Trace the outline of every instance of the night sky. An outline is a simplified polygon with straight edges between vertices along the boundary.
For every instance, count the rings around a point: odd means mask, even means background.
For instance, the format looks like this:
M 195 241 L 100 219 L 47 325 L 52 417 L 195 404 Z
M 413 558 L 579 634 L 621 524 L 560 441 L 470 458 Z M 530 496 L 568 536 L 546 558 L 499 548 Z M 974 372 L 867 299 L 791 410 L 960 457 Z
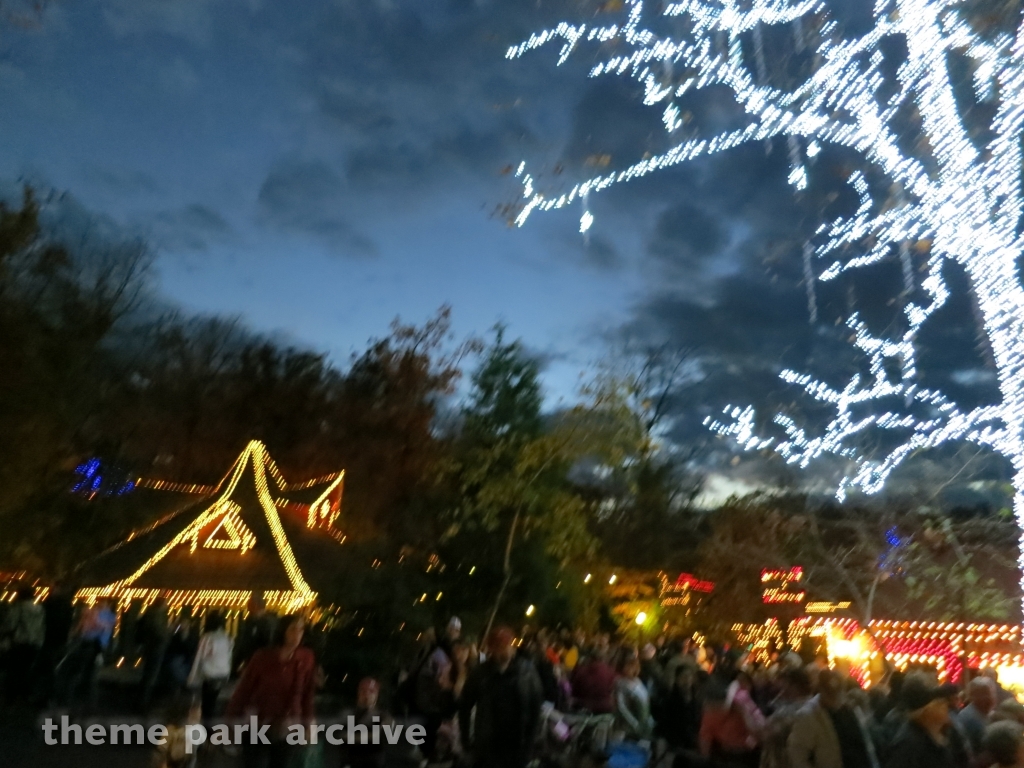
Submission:
M 820 291 L 820 323 L 810 324 L 799 254 L 803 235 L 818 224 L 786 184 L 785 147 L 752 146 L 619 187 L 590 200 L 596 222 L 586 238 L 578 234 L 580 209 L 533 216 L 522 230 L 507 225 L 507 207 L 520 193 L 511 171 L 524 158 L 550 191 L 559 190 L 605 163 L 618 168 L 669 145 L 657 109 L 643 108 L 634 81 L 587 80 L 590 51 L 555 69 L 556 45 L 509 63 L 506 48 L 559 19 L 588 18 L 599 5 L 578 0 L 354 0 L 275 2 L 266 0 L 77 0 L 51 2 L 37 25 L 0 23 L 0 178 L 8 195 L 21 180 L 65 194 L 60 211 L 114 231 L 142 235 L 157 251 L 158 289 L 166 301 L 196 312 L 239 314 L 252 328 L 327 352 L 341 364 L 397 316 L 420 323 L 446 302 L 452 305 L 457 333 L 483 332 L 500 319 L 544 360 L 548 405 L 571 398 L 580 373 L 625 339 L 695 348 L 694 380 L 675 405 L 675 437 L 708 444 L 707 459 L 737 478 L 759 483 L 775 469 L 755 460 L 732 463 L 729 447 L 708 437 L 700 422 L 726 403 L 753 403 L 768 411 L 799 406 L 794 393 L 776 380 L 781 367 L 809 370 L 838 383 L 857 368 L 842 321 L 857 308 L 881 331 L 897 321 L 898 268 L 892 264 Z M 944 308 L 924 342 L 925 379 L 968 406 L 996 397 L 969 299 L 961 297 Z M 688 105 L 700 130 L 720 130 L 742 119 L 724 93 L 704 93 Z M 844 159 L 824 157 L 807 197 L 834 195 L 836 207 L 848 203 L 832 169 Z M 949 455 L 936 462 L 945 471 L 964 457 Z M 622 12 L 608 2 L 603 23 Z

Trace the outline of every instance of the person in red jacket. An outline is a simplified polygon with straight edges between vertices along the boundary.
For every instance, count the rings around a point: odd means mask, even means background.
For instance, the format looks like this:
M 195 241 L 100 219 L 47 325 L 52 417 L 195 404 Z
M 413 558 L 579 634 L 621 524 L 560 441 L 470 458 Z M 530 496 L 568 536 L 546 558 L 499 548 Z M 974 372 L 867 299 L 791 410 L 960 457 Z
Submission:
M 254 715 L 260 726 L 269 725 L 268 737 L 271 744 L 246 744 L 243 751 L 245 768 L 287 768 L 289 753 L 285 738 L 288 726 L 297 723 L 308 725 L 314 718 L 313 704 L 316 664 L 312 650 L 301 646 L 305 625 L 305 619 L 297 613 L 283 617 L 278 623 L 276 640 L 273 646 L 257 650 L 245 667 L 241 678 L 229 702 L 226 714 L 230 718 L 245 718 Z

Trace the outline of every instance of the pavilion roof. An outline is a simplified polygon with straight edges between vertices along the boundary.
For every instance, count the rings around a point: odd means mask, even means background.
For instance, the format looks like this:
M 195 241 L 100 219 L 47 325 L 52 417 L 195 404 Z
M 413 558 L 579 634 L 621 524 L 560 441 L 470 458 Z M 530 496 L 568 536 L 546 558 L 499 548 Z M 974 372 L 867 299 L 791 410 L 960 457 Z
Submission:
M 334 525 L 340 510 L 343 471 L 299 483 L 288 483 L 260 441 L 250 441 L 218 485 L 208 486 L 141 480 L 138 493 L 159 495 L 169 510 L 152 525 L 131 533 L 126 539 L 85 564 L 80 570 L 79 599 L 116 598 L 122 603 L 140 599 L 147 603 L 162 595 L 174 603 L 243 607 L 253 593 L 261 593 L 270 604 L 288 609 L 311 603 L 328 577 L 322 567 L 329 564 L 331 551 L 344 538 Z

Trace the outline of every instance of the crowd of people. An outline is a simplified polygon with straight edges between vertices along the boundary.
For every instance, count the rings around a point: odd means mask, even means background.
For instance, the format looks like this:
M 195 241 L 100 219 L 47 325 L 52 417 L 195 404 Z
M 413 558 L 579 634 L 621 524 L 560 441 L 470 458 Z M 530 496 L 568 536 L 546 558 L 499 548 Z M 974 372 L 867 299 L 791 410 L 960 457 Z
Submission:
M 163 600 L 154 602 L 134 621 L 132 642 L 139 655 L 138 708 L 147 713 L 156 701 L 163 703 L 173 735 L 157 754 L 160 768 L 189 768 L 197 758 L 181 751 L 186 723 L 253 716 L 271 727 L 271 744 L 245 744 L 240 756 L 246 768 L 282 768 L 294 764 L 295 751 L 284 739 L 286 725 L 348 715 L 369 726 L 397 719 L 422 724 L 426 734 L 420 747 L 401 753 L 373 744 L 345 744 L 341 763 L 356 768 L 433 764 L 488 768 L 525 768 L 530 764 L 636 766 L 676 768 L 1024 768 L 1024 706 L 1000 686 L 991 670 L 975 671 L 966 686 L 940 684 L 933 670 L 897 671 L 867 690 L 821 657 L 807 659 L 792 651 L 775 653 L 769 662 L 758 661 L 739 648 L 700 646 L 689 638 L 631 642 L 599 631 L 492 629 L 481 646 L 463 635 L 461 621 L 453 616 L 441 632 L 423 632 L 414 655 L 400 664 L 401 672 L 361 679 L 353 707 L 342 711 L 315 711 L 324 673 L 306 639 L 307 621 L 298 613 L 277 618 L 256 598 L 232 637 L 220 612 L 207 611 L 201 622 L 172 616 Z M 61 707 L 94 701 L 97 664 L 111 643 L 118 617 L 103 600 L 77 611 L 58 588 L 40 603 L 26 588 L 0 617 L 0 646 L 5 662 L 5 697 L 10 700 Z
M 923 669 L 891 673 L 884 682 L 865 690 L 854 678 L 830 667 L 824 657 L 806 659 L 794 652 L 776 653 L 768 663 L 757 662 L 740 649 L 700 647 L 690 639 L 645 643 L 617 642 L 607 633 L 538 630 L 518 640 L 510 632 L 490 639 L 501 652 L 480 656 L 474 644 L 461 640 L 459 621 L 452 619 L 440 641 L 429 634 L 401 683 L 410 712 L 422 716 L 431 734 L 426 754 L 433 760 L 451 756 L 474 765 L 522 768 L 530 755 L 552 756 L 545 748 L 572 741 L 576 761 L 616 753 L 616 745 L 635 747 L 625 755 L 642 754 L 641 764 L 685 768 L 1024 768 L 1024 706 L 1000 686 L 993 670 L 976 671 L 966 687 L 940 683 L 934 670 Z
M 201 619 L 182 612 L 173 618 L 165 600 L 157 599 L 139 615 L 119 619 L 109 600 L 99 600 L 95 604 L 74 606 L 70 593 L 55 585 L 41 602 L 32 587 L 23 587 L 16 591 L 15 599 L 0 611 L 0 650 L 3 656 L 4 698 L 10 702 L 59 707 L 79 711 L 97 710 L 97 674 L 111 651 L 116 629 L 120 631 L 119 652 L 122 658 L 136 658 L 141 670 L 136 709 L 149 713 L 156 698 L 166 701 L 187 690 L 200 690 L 208 710 L 232 675 L 238 672 L 257 650 L 270 645 L 277 621 L 259 598 L 254 598 L 235 638 L 228 636 L 224 613 L 212 610 Z

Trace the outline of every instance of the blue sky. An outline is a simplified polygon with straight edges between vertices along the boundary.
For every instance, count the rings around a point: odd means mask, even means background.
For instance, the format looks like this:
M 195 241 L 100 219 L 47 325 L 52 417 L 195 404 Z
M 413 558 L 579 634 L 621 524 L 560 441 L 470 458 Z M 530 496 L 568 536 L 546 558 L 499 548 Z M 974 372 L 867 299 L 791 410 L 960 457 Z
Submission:
M 623 263 L 606 264 L 588 254 L 573 214 L 516 231 L 494 209 L 517 196 L 506 167 L 525 157 L 557 156 L 571 127 L 565 95 L 586 85 L 577 78 L 558 93 L 527 87 L 523 73 L 549 64 L 510 66 L 502 59 L 507 43 L 529 28 L 530 13 L 508 32 L 501 21 L 509 11 L 443 3 L 295 3 L 144 0 L 140 2 L 51 3 L 36 29 L 6 29 L 0 41 L 0 177 L 31 179 L 73 195 L 83 206 L 143 234 L 158 251 L 159 288 L 167 298 L 195 311 L 239 314 L 256 329 L 281 333 L 344 360 L 397 316 L 420 322 L 445 302 L 453 306 L 457 332 L 482 332 L 501 319 L 552 362 L 545 373 L 551 398 L 571 394 L 578 372 L 603 353 L 601 334 L 623 322 L 646 284 L 642 271 Z

